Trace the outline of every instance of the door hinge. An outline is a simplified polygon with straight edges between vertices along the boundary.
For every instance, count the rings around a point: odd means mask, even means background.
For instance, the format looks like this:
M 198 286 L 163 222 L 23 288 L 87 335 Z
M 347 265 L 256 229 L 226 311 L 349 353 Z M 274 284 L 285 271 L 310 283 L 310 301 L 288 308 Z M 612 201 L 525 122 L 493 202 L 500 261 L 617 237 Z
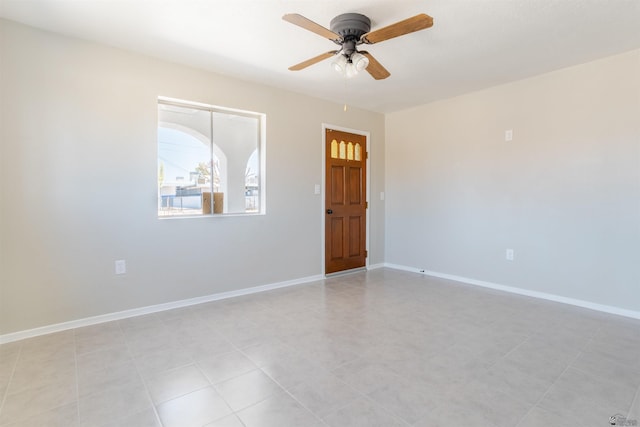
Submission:
M 368 202 L 365 202 L 365 209 L 368 209 Z
M 368 251 L 366 250 L 364 251 L 365 257 L 365 258 L 368 257 Z

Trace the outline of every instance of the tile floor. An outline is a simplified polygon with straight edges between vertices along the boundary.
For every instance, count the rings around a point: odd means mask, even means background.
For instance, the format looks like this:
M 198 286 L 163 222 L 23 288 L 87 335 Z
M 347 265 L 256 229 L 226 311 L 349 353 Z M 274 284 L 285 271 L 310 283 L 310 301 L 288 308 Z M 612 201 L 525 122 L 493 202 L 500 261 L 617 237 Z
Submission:
M 389 269 L 381 269 L 331 278 L 324 281 L 62 332 L 0 346 L 0 426 L 165 426 L 252 427 L 256 426 L 423 427 L 448 426 L 516 427 L 608 426 L 611 415 L 619 414 L 640 422 L 640 321 Z

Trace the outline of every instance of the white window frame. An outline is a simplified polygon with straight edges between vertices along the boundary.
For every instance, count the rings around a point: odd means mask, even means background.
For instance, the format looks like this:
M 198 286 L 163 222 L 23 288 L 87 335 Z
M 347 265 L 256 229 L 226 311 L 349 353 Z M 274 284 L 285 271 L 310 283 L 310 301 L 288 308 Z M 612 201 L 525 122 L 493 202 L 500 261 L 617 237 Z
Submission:
M 266 214 L 266 114 L 251 111 L 232 108 L 162 96 L 158 96 L 156 106 L 163 104 L 186 108 L 190 108 L 213 112 L 226 113 L 254 118 L 258 118 L 258 134 L 259 140 L 257 146 L 257 152 L 259 160 L 259 208 L 258 212 L 244 212 L 214 213 L 191 215 L 169 215 L 165 216 L 157 215 L 160 220 L 221 217 L 244 216 L 257 216 Z M 159 120 L 157 117 L 156 122 L 156 129 L 158 128 Z M 158 153 L 156 149 L 156 162 L 158 158 Z M 159 193 L 159 188 L 156 188 L 156 192 Z M 157 149 L 157 137 L 156 139 L 156 147 Z

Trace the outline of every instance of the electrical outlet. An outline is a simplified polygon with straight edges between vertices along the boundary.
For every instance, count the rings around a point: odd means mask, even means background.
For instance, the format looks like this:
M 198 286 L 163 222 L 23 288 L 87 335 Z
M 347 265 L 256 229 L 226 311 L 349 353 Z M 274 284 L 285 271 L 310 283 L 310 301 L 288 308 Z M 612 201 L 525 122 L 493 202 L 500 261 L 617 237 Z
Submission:
M 513 130 L 509 129 L 510 130 L 505 130 L 505 141 L 512 141 L 513 139 Z
M 505 250 L 507 251 L 506 252 L 505 256 L 506 260 L 513 261 L 514 259 L 514 250 L 509 248 Z
M 115 274 L 118 275 L 125 274 L 126 272 L 126 261 L 124 260 L 116 260 L 115 263 Z

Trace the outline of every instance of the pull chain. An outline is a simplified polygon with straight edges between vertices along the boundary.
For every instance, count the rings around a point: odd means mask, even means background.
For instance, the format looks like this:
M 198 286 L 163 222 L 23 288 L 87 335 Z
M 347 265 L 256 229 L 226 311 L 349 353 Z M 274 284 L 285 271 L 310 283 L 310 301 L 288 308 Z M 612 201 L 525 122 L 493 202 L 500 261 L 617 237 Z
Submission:
M 345 76 L 343 77 L 344 85 L 344 92 L 343 90 L 344 96 L 344 104 L 343 111 L 346 112 L 347 112 L 347 100 L 348 96 L 347 77 Z

